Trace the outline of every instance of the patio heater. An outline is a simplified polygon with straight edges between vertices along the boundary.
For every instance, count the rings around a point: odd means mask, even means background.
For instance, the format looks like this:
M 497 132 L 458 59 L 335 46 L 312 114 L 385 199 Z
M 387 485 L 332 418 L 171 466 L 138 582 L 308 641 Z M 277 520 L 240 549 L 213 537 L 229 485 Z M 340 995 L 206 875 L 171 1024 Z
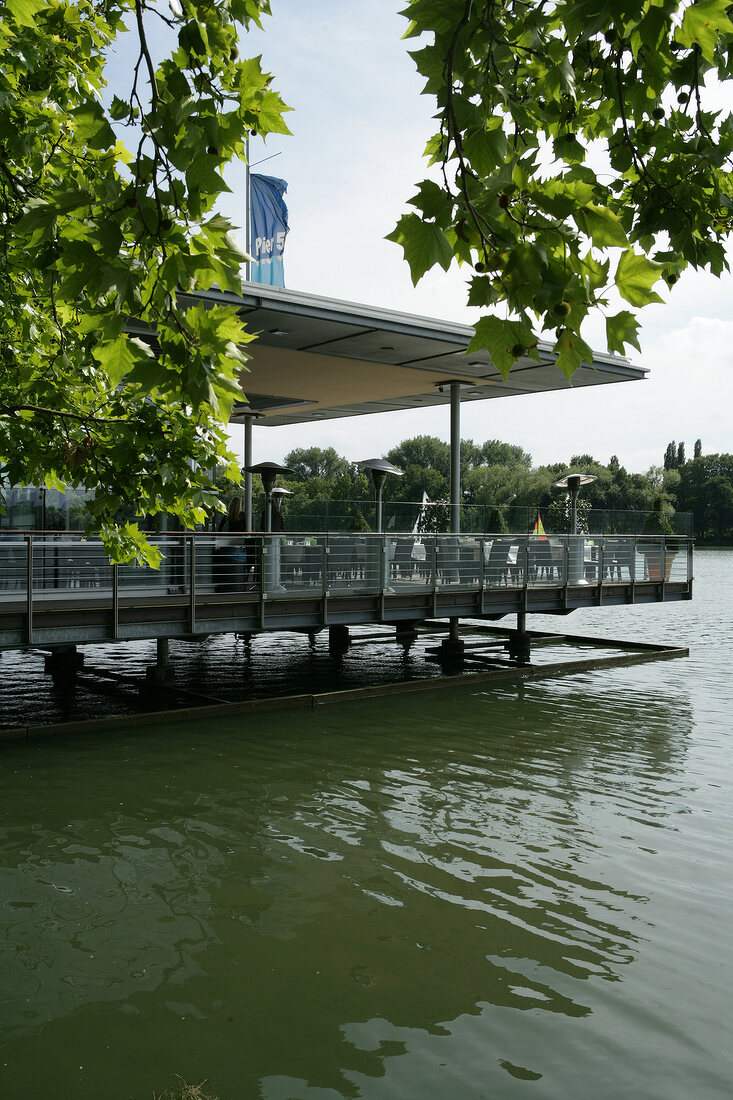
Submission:
M 272 527 L 272 496 L 278 476 L 293 474 L 292 470 L 278 463 L 267 461 L 243 467 L 243 473 L 259 474 L 262 480 L 265 496 L 265 531 L 270 534 Z M 284 492 L 280 488 L 279 493 Z
M 388 474 L 403 476 L 404 471 L 383 459 L 370 459 L 359 462 L 358 465 L 371 472 L 375 490 L 375 529 L 377 533 L 382 533 L 383 529 L 382 504 L 382 496 L 384 484 Z M 390 555 L 388 545 L 385 543 L 382 551 L 378 542 L 374 541 L 373 549 L 368 551 L 370 560 L 368 567 L 370 574 L 377 577 L 381 576 L 381 583 L 382 591 L 386 593 L 393 592 L 389 585 L 390 575 Z M 378 554 L 382 554 L 381 570 Z
M 384 484 L 388 474 L 403 476 L 404 471 L 383 459 L 370 459 L 356 463 L 371 472 L 375 490 L 375 500 L 376 516 L 375 529 L 377 533 L 382 533 L 382 496 Z
M 597 480 L 597 475 L 569 473 L 552 484 L 554 488 L 564 489 L 570 494 L 571 512 L 570 535 L 577 536 L 577 500 L 581 486 L 591 484 Z M 568 583 L 583 583 L 583 543 L 577 539 L 572 539 L 570 553 Z
M 278 501 L 280 509 L 281 509 L 284 498 L 289 495 L 293 495 L 292 491 L 285 488 L 276 486 L 272 488 L 270 495 L 273 502 Z
M 284 474 L 293 474 L 292 470 L 276 462 L 262 462 L 244 468 L 243 473 L 258 473 L 261 478 L 265 494 L 265 534 L 271 534 L 272 528 L 272 501 L 277 477 Z M 279 591 L 285 591 L 280 582 L 280 539 L 270 539 L 263 539 L 264 573 L 265 586 L 268 592 Z

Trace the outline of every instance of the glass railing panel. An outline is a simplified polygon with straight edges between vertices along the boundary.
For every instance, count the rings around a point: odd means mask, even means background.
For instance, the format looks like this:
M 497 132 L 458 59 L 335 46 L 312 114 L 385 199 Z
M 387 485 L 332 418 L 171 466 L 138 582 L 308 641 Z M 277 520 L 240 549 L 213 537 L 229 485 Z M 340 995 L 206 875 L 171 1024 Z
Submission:
M 459 569 L 460 557 L 459 539 L 454 535 L 437 535 L 436 540 L 436 559 L 437 583 L 442 586 L 460 585 L 460 573 Z
M 616 583 L 628 583 L 634 578 L 635 570 L 635 541 L 634 537 L 612 536 L 596 540 L 602 550 L 602 555 L 599 550 L 600 563 L 601 583 L 605 584 Z
M 328 592 L 350 592 L 362 589 L 366 583 L 367 565 L 367 548 L 366 539 L 349 534 L 328 536 Z
M 516 564 L 518 547 L 515 540 L 509 536 L 498 535 L 491 538 L 487 538 L 484 543 L 484 583 L 487 588 L 499 588 L 507 586 L 511 581 L 511 573 Z
M 479 587 L 481 575 L 482 541 L 480 539 L 467 536 L 463 536 L 458 539 L 458 564 L 459 582 L 462 586 L 475 589 Z
M 326 553 L 329 536 L 293 533 L 292 535 L 262 535 L 262 560 L 255 562 L 254 571 L 258 585 L 260 579 L 268 596 L 272 598 L 297 595 L 310 596 L 323 594 L 328 576 L 328 564 L 330 555 Z
M 195 589 L 197 595 L 224 594 L 239 594 L 247 592 L 258 592 L 260 588 L 262 551 L 260 536 L 254 534 L 221 532 L 216 534 L 205 532 L 166 541 L 161 547 L 164 551 L 164 561 L 161 567 L 162 581 L 172 593 L 191 593 L 191 559 L 193 550 Z
M 536 536 L 531 536 L 527 544 L 529 585 L 538 586 L 561 583 L 560 578 L 563 574 L 564 560 L 564 548 L 562 542 L 556 538 Z
M 540 537 L 513 534 L 484 537 L 445 534 L 416 536 L 405 534 L 252 534 L 200 532 L 154 536 L 150 540 L 161 550 L 162 560 L 158 571 L 145 565 L 121 564 L 117 569 L 119 593 L 130 598 L 147 593 L 191 594 L 191 561 L 195 561 L 195 589 L 201 596 L 219 593 L 266 593 L 269 599 L 297 595 L 393 593 L 454 587 L 477 590 L 482 582 L 486 588 L 521 587 L 525 582 L 532 587 L 585 583 L 605 585 L 668 581 L 685 583 L 692 573 L 690 542 L 681 538 L 652 536 L 589 535 Z M 32 536 L 33 592 L 42 600 L 61 594 L 108 593 L 113 587 L 113 568 L 100 541 L 66 534 Z M 27 591 L 28 536 L 0 535 L 0 599 Z
M 667 547 L 668 570 L 669 574 L 668 579 L 674 582 L 683 582 L 687 580 L 687 552 L 686 547 L 678 544 L 672 544 Z
M 183 536 L 173 538 L 150 537 L 151 544 L 159 550 L 162 555 L 159 568 L 155 569 L 144 563 L 128 563 L 120 565 L 118 571 L 118 586 L 121 594 L 130 596 L 137 592 L 144 593 L 162 590 L 169 592 L 182 591 L 186 585 L 188 576 Z
M 514 587 L 522 587 L 525 583 L 525 578 L 528 574 L 529 562 L 529 536 L 515 536 L 512 541 L 512 548 L 509 555 L 509 584 Z
M 665 573 L 665 564 L 663 554 L 664 545 L 662 538 L 640 538 L 637 543 L 637 567 L 636 580 L 640 582 L 650 581 L 657 583 L 664 579 Z
M 435 540 L 434 536 L 420 535 L 415 537 L 410 554 L 411 562 L 411 572 L 410 581 L 413 588 L 417 588 L 421 590 L 432 589 L 434 582 L 435 550 Z
M 36 536 L 33 540 L 32 550 L 33 566 L 33 588 L 35 594 L 55 593 L 112 588 L 112 567 L 101 543 L 93 540 Z M 25 589 L 26 579 L 24 575 L 22 584 Z M 27 548 L 23 553 L 26 561 Z
M 9 594 L 24 591 L 26 587 L 27 573 L 27 552 L 26 545 L 23 541 L 4 535 L 0 547 L 0 594 Z
M 413 590 L 417 588 L 422 590 L 427 587 L 432 567 L 432 548 L 429 554 L 425 539 L 410 535 L 398 535 L 387 539 L 387 549 L 389 568 L 389 583 L 396 590 Z

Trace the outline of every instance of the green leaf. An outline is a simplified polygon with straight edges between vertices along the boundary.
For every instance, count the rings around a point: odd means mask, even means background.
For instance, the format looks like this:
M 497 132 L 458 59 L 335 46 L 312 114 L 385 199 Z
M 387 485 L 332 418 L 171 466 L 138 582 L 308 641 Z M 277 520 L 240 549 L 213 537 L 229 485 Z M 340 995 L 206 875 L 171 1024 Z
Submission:
M 96 100 L 90 99 L 73 112 L 75 123 L 75 134 L 77 141 L 89 146 L 91 149 L 102 150 L 114 145 L 116 141 L 116 137 L 108 121 L 100 104 Z
M 98 343 L 93 350 L 93 355 L 106 371 L 113 387 L 117 386 L 125 375 L 134 367 L 135 358 L 128 338 L 124 335 L 110 343 Z
M 55 230 L 58 212 L 54 205 L 41 199 L 31 199 L 26 206 L 24 214 L 16 224 L 16 231 L 20 234 L 29 233 L 35 230 L 43 230 L 43 237 L 51 237 L 55 234 Z
M 409 214 L 402 217 L 394 231 L 385 238 L 394 241 L 403 247 L 405 257 L 410 267 L 413 286 L 417 283 L 424 273 L 437 263 L 447 272 L 453 258 L 453 253 L 445 234 L 435 223 L 422 221 L 416 214 Z
M 115 95 L 114 95 L 112 103 L 110 107 L 110 114 L 113 119 L 119 121 L 129 117 L 131 108 L 129 103 Z
M 230 192 L 230 189 L 217 170 L 220 162 L 219 157 L 205 152 L 200 152 L 190 164 L 186 172 L 186 178 L 189 189 L 198 189 L 206 193 L 215 195 L 224 192 Z
M 264 134 L 271 133 L 279 133 L 287 136 L 292 134 L 282 116 L 286 112 L 290 110 L 284 103 L 278 94 L 268 89 L 262 96 L 260 101 L 258 127 L 260 132 Z
M 593 361 L 593 351 L 578 334 L 569 329 L 564 329 L 552 350 L 557 354 L 556 366 L 570 379 L 584 361 L 590 365 Z
M 417 194 L 409 200 L 409 204 L 419 209 L 426 218 L 435 219 L 441 223 L 444 227 L 450 224 L 450 217 L 452 205 L 447 197 L 443 188 L 433 181 L 425 180 L 420 183 Z
M 540 359 L 535 346 L 536 342 L 530 326 L 522 322 L 503 320 L 491 314 L 480 318 L 475 327 L 475 333 L 467 348 L 468 353 L 484 349 L 488 350 L 495 365 L 505 380 L 514 364 L 520 356 L 512 350 L 521 345 L 523 349 L 522 354 L 528 354 L 535 359 Z
M 47 0 L 6 0 L 6 6 L 13 16 L 18 24 L 33 28 L 35 24 L 35 20 L 38 13 L 47 7 Z
M 705 59 L 712 63 L 714 59 L 715 48 L 721 35 L 733 34 L 733 25 L 728 14 L 730 6 L 729 0 L 695 0 L 695 2 L 686 8 L 681 26 L 675 31 L 675 40 L 687 48 L 697 45 Z
M 477 275 L 471 279 L 467 303 L 470 306 L 476 306 L 481 307 L 489 305 L 496 301 L 498 293 L 494 288 L 492 278 L 487 276 Z
M 596 248 L 620 247 L 628 248 L 628 239 L 618 216 L 607 208 L 589 204 L 575 212 L 574 219 L 580 230 L 588 236 Z
M 614 353 L 625 354 L 625 345 L 630 344 L 640 351 L 641 349 L 638 338 L 639 323 L 634 315 L 629 311 L 624 310 L 615 315 L 606 318 L 606 324 L 607 344 L 609 352 Z
M 499 119 L 489 121 L 495 124 L 486 129 L 482 128 L 468 132 L 463 142 L 464 150 L 467 158 L 474 170 L 481 176 L 488 176 L 500 165 L 504 163 L 507 149 L 507 141 Z
M 629 249 L 622 254 L 615 274 L 615 284 L 622 297 L 632 305 L 637 307 L 664 300 L 650 288 L 662 277 L 663 266 L 653 262 Z

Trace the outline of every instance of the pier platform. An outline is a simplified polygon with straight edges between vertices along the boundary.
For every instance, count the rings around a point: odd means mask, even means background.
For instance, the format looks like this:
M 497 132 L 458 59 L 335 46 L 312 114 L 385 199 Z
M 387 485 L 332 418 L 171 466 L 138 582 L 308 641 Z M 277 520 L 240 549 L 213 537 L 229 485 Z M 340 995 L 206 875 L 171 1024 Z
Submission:
M 693 594 L 693 542 L 685 537 L 600 536 L 448 535 L 298 533 L 291 535 L 226 535 L 204 532 L 154 537 L 163 555 L 160 569 L 110 563 L 101 542 L 74 536 L 8 532 L 0 542 L 0 648 L 53 647 L 137 639 L 188 639 L 220 633 L 252 634 L 282 630 L 318 631 L 326 627 L 387 624 L 404 629 L 431 618 L 495 620 L 509 614 L 568 614 L 573 609 L 690 600 Z

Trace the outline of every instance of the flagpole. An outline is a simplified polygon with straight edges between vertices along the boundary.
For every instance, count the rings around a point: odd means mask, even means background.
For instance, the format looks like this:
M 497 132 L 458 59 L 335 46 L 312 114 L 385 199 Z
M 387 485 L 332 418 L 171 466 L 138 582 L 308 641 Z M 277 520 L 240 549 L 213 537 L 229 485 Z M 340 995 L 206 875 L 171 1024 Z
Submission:
M 252 472 L 247 468 L 252 466 L 252 416 L 246 416 L 244 426 L 244 479 L 245 527 L 247 531 L 252 531 Z M 251 276 L 251 263 L 249 259 L 251 244 L 250 149 L 250 136 L 248 130 L 245 143 L 246 168 L 245 205 L 246 226 L 245 231 L 245 248 L 248 258 L 245 264 L 245 279 L 249 284 Z
M 250 194 L 250 137 L 248 131 L 245 144 L 246 167 L 245 205 L 246 209 L 245 249 L 249 257 L 251 246 L 251 210 L 250 205 L 251 201 Z M 249 258 L 245 264 L 245 278 L 249 283 L 251 274 L 251 266 Z

